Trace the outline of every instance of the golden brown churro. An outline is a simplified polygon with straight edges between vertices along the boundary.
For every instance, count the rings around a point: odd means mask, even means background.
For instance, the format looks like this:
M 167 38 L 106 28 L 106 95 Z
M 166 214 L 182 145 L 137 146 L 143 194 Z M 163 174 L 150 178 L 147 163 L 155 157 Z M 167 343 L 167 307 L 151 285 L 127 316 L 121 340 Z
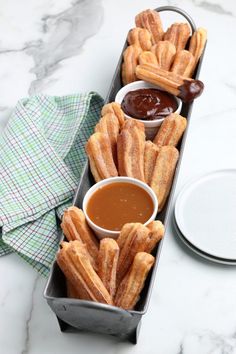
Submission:
M 117 271 L 117 283 L 118 285 L 127 272 L 129 268 L 132 263 L 136 253 L 140 252 L 145 250 L 145 241 L 148 237 L 149 233 L 149 229 L 140 223 L 129 223 L 124 225 L 117 240 L 118 245 L 120 248 L 120 254 L 118 262 Z
M 191 101 L 197 97 L 201 95 L 202 91 L 203 91 L 204 85 L 200 80 L 189 79 L 171 72 L 162 69 L 158 67 L 151 65 L 145 64 L 143 65 L 138 65 L 136 68 L 136 74 L 139 79 L 149 82 L 160 87 L 170 93 L 181 98 L 183 101 L 187 102 Z
M 112 304 L 112 300 L 110 295 L 97 274 L 90 263 L 87 251 L 86 246 L 79 241 L 75 240 L 76 241 L 64 242 L 61 243 L 61 248 L 57 255 L 57 262 L 62 271 L 67 279 L 73 286 L 80 299 L 89 300 L 103 303 L 108 304 Z
M 155 259 L 153 256 L 145 252 L 138 252 L 135 256 L 130 270 L 120 284 L 115 297 L 115 305 L 127 310 L 132 310 L 138 301 L 140 293 L 144 286 L 145 281 L 150 270 L 154 263 Z
M 133 44 L 139 46 L 142 50 L 146 51 L 150 50 L 150 49 L 152 45 L 151 37 L 151 33 L 146 29 L 144 28 L 139 28 L 137 27 L 130 30 L 127 37 L 127 40 L 130 46 L 131 45 Z
M 122 74 L 122 81 L 124 85 L 136 81 L 137 79 L 135 72 L 135 69 L 138 64 L 139 56 L 141 54 L 142 50 L 139 46 L 135 45 L 129 45 L 125 50 L 123 54 Z
M 186 23 L 174 23 L 169 27 L 167 31 L 164 35 L 164 40 L 167 40 L 174 44 L 177 52 L 180 50 L 184 49 L 188 40 L 190 36 L 190 28 L 188 24 Z
M 172 113 L 172 114 L 165 118 L 157 134 L 154 139 L 153 143 L 157 145 L 159 147 L 168 145 L 177 146 L 177 145 L 183 134 L 186 128 L 187 124 L 187 119 L 178 114 L 174 113 Z
M 120 104 L 116 102 L 110 102 L 112 103 L 105 104 L 102 109 L 101 114 L 103 116 L 107 114 L 107 113 L 111 113 L 115 115 L 117 118 L 119 122 L 120 126 L 121 129 L 123 125 L 125 120 L 124 117 L 124 113 L 121 108 Z
M 159 149 L 156 144 L 155 144 L 150 141 L 146 141 L 145 143 L 144 158 L 144 173 L 145 181 L 148 185 L 151 181 L 152 175 Z
M 193 54 L 186 50 L 180 50 L 176 55 L 173 63 L 171 68 L 171 72 L 176 73 L 174 74 L 180 75 L 186 77 L 191 77 L 191 75 L 194 65 L 194 59 Z
M 148 237 L 145 242 L 145 252 L 150 253 L 151 253 L 154 248 L 161 239 L 163 238 L 165 230 L 164 226 L 161 221 L 152 221 L 147 227 L 150 231 Z
M 170 42 L 166 40 L 164 41 L 159 41 L 156 45 L 152 46 L 151 51 L 155 54 L 157 59 L 157 63 L 159 67 L 165 70 L 169 70 L 172 64 L 176 53 L 176 49 L 174 45 Z
M 139 56 L 139 64 L 150 64 L 156 66 L 158 65 L 157 59 L 155 55 L 155 54 L 150 51 L 143 51 Z
M 179 154 L 178 150 L 172 146 L 164 146 L 160 148 L 154 169 L 153 174 L 150 185 L 154 191 L 157 197 L 158 201 L 158 211 L 161 211 L 169 194 L 174 174 L 176 165 L 178 160 Z
M 93 260 L 95 261 L 97 260 L 99 243 L 97 239 L 92 231 L 88 225 L 83 211 L 75 206 L 71 206 L 64 212 L 61 226 L 66 237 L 68 241 L 78 240 L 84 243 L 87 247 L 87 249 Z
M 86 151 L 89 159 L 91 171 L 96 182 L 106 178 L 118 176 L 118 173 L 113 159 L 110 141 L 107 134 L 102 133 L 98 132 L 91 135 L 86 144 Z
M 119 134 L 120 129 L 120 125 L 118 120 L 116 116 L 112 113 L 108 113 L 101 117 L 99 121 L 95 127 L 95 132 L 99 132 L 102 133 L 107 134 L 108 137 L 110 142 L 112 153 L 113 159 L 116 164 L 117 160 L 117 138 Z
M 192 75 L 202 54 L 205 47 L 206 42 L 207 38 L 207 32 L 204 28 L 200 28 L 195 32 L 194 32 L 190 41 L 189 50 L 193 55 L 194 57 L 194 64 L 192 70 Z
M 148 10 L 143 11 L 136 16 L 135 19 L 135 23 L 137 27 L 146 28 L 152 35 L 152 43 L 154 44 L 158 43 L 158 41 L 162 40 L 164 33 L 159 13 L 154 10 L 146 9 Z
M 118 163 L 119 175 L 122 176 L 126 176 L 136 178 L 144 182 L 144 156 L 145 138 L 144 127 L 143 123 L 137 121 L 137 120 L 130 119 L 125 122 L 124 127 L 118 137 L 117 142 Z
M 105 238 L 100 241 L 99 255 L 98 258 L 98 272 L 97 272 L 103 283 L 106 288 L 110 294 L 112 299 L 114 297 L 116 290 L 116 281 L 117 265 L 119 254 L 119 247 L 117 243 L 114 239 L 109 238 Z

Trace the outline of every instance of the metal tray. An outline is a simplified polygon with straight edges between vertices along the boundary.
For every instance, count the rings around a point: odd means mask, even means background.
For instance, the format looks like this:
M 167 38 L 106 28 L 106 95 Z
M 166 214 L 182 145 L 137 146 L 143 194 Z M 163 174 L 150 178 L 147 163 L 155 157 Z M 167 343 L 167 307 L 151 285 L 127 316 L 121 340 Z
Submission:
M 156 258 L 155 264 L 147 279 L 139 301 L 135 309 L 131 311 L 127 311 L 117 307 L 89 301 L 67 298 L 65 280 L 64 276 L 56 262 L 53 264 L 49 278 L 44 292 L 44 296 L 52 310 L 57 316 L 61 331 L 73 331 L 83 330 L 112 335 L 117 336 L 136 344 L 142 317 L 147 310 L 154 282 L 163 242 L 163 239 L 152 253 Z M 87 163 L 82 174 L 78 188 L 74 198 L 73 204 L 81 208 L 83 199 L 86 192 L 95 182 L 89 168 L 89 164 Z M 171 192 L 165 207 L 159 215 L 158 213 L 158 219 L 167 225 L 170 212 L 171 201 L 173 196 L 183 153 L 188 129 L 187 127 L 183 138 L 178 147 L 180 152 L 180 157 L 177 166 Z M 122 87 L 121 76 L 121 72 L 122 54 L 121 54 L 111 85 L 105 102 L 113 102 L 118 90 Z M 159 12 L 164 11 L 172 11 L 180 14 L 186 18 L 194 32 L 196 27 L 191 17 L 183 10 L 173 6 L 165 6 L 155 9 Z M 181 114 L 190 120 L 193 103 L 183 103 Z M 198 78 L 203 57 L 202 55 L 195 72 L 194 78 Z M 123 51 L 127 45 L 126 42 Z

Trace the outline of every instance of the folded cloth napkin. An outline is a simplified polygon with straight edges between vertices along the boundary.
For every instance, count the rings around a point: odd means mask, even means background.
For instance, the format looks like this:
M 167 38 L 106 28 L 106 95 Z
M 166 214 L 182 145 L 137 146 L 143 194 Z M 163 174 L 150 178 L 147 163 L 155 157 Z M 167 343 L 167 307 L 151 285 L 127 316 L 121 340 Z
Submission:
M 99 117 L 104 100 L 97 94 L 92 92 L 88 94 L 71 95 L 60 97 L 53 97 L 41 95 L 19 101 L 0 140 L 0 225 L 1 229 L 0 240 L 0 256 L 14 251 L 46 277 L 58 246 L 57 216 L 61 216 L 66 207 L 70 205 L 86 159 L 84 148 L 85 143 Z

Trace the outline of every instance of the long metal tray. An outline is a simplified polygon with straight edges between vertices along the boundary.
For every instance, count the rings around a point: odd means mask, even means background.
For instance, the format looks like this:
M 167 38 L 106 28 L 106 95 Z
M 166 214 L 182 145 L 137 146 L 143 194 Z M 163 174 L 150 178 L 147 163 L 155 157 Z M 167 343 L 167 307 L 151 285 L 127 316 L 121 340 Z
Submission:
M 72 331 L 85 330 L 105 334 L 109 334 L 120 337 L 133 343 L 137 343 L 138 334 L 142 317 L 147 310 L 151 294 L 155 279 L 157 268 L 163 243 L 163 239 L 154 250 L 153 254 L 156 258 L 155 264 L 147 279 L 139 301 L 135 310 L 127 311 L 117 307 L 89 301 L 67 298 L 65 280 L 64 276 L 56 262 L 54 262 L 44 293 L 46 300 L 58 319 L 61 331 Z M 81 208 L 84 196 L 88 189 L 94 184 L 94 180 L 89 168 L 89 164 L 87 163 L 82 174 L 78 188 L 74 198 L 73 204 Z M 157 216 L 166 226 L 170 215 L 170 211 L 171 201 L 173 196 L 184 149 L 185 142 L 188 131 L 188 127 L 179 146 L 180 156 L 170 194 L 165 207 L 161 213 Z M 113 102 L 118 90 L 122 87 L 121 76 L 121 72 L 122 54 L 121 54 L 111 85 L 107 97 L 106 102 Z M 191 17 L 184 10 L 171 6 L 165 6 L 155 9 L 159 12 L 164 11 L 173 11 L 180 14 L 186 18 L 194 32 L 196 27 Z M 190 120 L 193 103 L 183 103 L 181 114 Z M 203 58 L 202 56 L 195 72 L 194 78 L 198 78 Z M 123 51 L 128 44 L 126 42 Z

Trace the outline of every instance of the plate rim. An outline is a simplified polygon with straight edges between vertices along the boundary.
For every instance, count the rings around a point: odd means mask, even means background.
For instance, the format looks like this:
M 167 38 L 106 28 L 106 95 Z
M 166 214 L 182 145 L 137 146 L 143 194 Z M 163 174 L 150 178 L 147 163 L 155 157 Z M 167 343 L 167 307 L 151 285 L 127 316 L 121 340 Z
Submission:
M 222 168 L 224 169 L 219 169 L 213 170 L 192 179 L 185 184 L 184 185 L 179 192 L 176 198 L 174 206 L 174 211 L 173 216 L 174 214 L 175 223 L 179 230 L 181 234 L 185 239 L 188 242 L 194 247 L 200 251 L 206 254 L 217 258 L 220 259 L 232 261 L 236 260 L 236 255 L 235 258 L 229 257 L 223 257 L 205 250 L 190 241 L 187 236 L 183 233 L 178 223 L 177 212 L 178 204 L 181 199 L 182 195 L 193 185 L 198 183 L 198 182 L 207 178 L 212 175 L 214 175 L 222 173 L 235 173 L 236 176 L 236 168 Z
M 233 266 L 236 266 L 236 259 L 234 260 L 229 260 L 227 259 L 214 256 L 202 251 L 196 247 L 190 242 L 186 239 L 179 229 L 174 217 L 173 218 L 173 223 L 174 229 L 179 239 L 183 242 L 186 247 L 199 256 L 212 262 L 215 263 Z

